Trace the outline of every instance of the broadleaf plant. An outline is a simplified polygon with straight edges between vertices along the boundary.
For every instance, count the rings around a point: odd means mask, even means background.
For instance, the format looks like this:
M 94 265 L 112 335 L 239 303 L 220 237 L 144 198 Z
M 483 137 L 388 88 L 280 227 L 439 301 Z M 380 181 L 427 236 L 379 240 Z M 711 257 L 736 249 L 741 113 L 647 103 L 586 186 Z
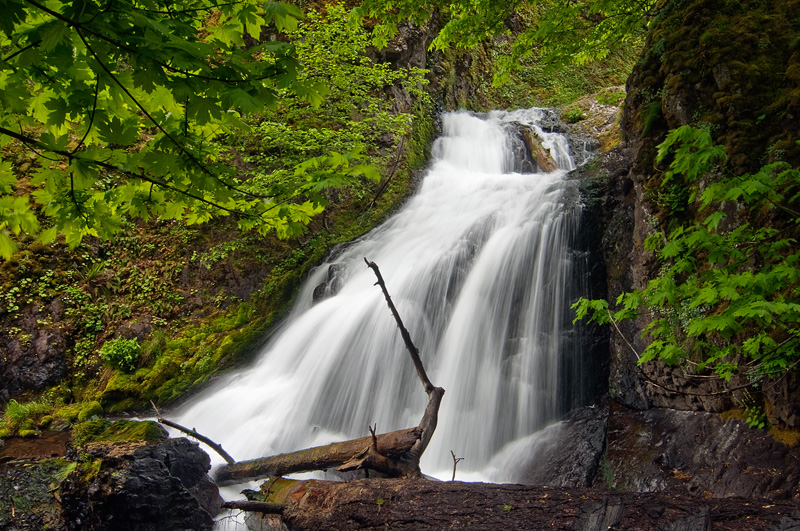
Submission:
M 164 218 L 199 224 L 217 216 L 235 216 L 240 226 L 265 232 L 275 230 L 284 237 L 296 235 L 322 206 L 319 197 L 305 197 L 306 189 L 252 186 L 224 157 L 224 143 L 218 140 L 248 129 L 241 115 L 278 107 L 287 95 L 312 109 L 319 106 L 326 88 L 311 76 L 302 75 L 294 45 L 275 35 L 296 32 L 303 14 L 295 5 L 251 0 L 233 2 L 148 0 L 144 2 L 85 0 L 0 0 L 0 177 L 0 257 L 8 258 L 16 249 L 15 238 L 25 232 L 47 243 L 62 232 L 72 247 L 88 235 L 108 238 L 118 232 L 125 218 Z M 341 159 L 321 158 L 314 163 L 314 172 L 354 179 L 352 167 L 363 165 L 363 153 L 344 151 Z M 335 179 L 321 180 L 308 173 L 316 191 Z
M 661 265 L 660 273 L 643 289 L 620 294 L 612 311 L 606 301 L 581 299 L 573 305 L 578 318 L 603 323 L 647 316 L 650 322 L 642 334 L 651 341 L 640 357 L 640 364 L 659 359 L 671 365 L 688 359 L 698 372 L 710 370 L 727 382 L 735 375 L 744 376 L 746 382 L 756 383 L 767 377 L 779 377 L 800 363 L 800 250 L 796 238 L 800 229 L 800 213 L 797 209 L 800 171 L 783 162 L 767 164 L 754 174 L 718 177 L 719 168 L 726 156 L 722 147 L 712 145 L 710 133 L 705 129 L 683 126 L 670 132 L 658 149 L 658 163 L 670 161 L 664 183 L 679 179 L 689 189 L 699 221 L 686 222 L 668 234 L 658 232 L 647 239 L 645 247 L 655 253 Z

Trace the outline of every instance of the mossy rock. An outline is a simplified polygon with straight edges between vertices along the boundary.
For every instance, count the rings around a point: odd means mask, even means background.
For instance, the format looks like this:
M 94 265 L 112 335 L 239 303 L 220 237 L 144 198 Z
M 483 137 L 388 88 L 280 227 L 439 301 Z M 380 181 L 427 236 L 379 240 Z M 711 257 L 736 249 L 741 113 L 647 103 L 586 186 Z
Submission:
M 64 406 L 58 409 L 54 414 L 56 418 L 67 422 L 72 423 L 76 422 L 82 408 L 82 404 L 71 404 L 73 405 Z
M 142 441 L 147 442 L 157 442 L 169 438 L 166 430 L 159 424 L 153 421 L 138 421 L 122 419 L 113 422 L 103 419 L 81 422 L 73 428 L 73 441 L 78 447 L 90 443 L 102 442 L 109 443 Z
M 92 401 L 84 407 L 81 410 L 78 415 L 77 420 L 81 422 L 91 419 L 92 417 L 99 416 L 103 414 L 103 408 L 99 401 Z

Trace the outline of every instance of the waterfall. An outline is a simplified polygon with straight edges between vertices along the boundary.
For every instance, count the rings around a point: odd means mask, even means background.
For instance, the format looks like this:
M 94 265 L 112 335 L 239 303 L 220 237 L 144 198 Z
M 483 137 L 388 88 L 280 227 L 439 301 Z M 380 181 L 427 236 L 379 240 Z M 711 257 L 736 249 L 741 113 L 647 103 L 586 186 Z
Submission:
M 459 466 L 459 479 L 507 480 L 513 475 L 495 469 L 490 479 L 486 471 L 491 459 L 508 445 L 558 420 L 569 409 L 583 403 L 578 341 L 570 324 L 569 305 L 577 296 L 571 247 L 581 217 L 576 184 L 565 177 L 573 165 L 565 138 L 537 126 L 548 111 L 533 109 L 480 116 L 465 112 L 443 114 L 443 133 L 433 146 L 433 161 L 417 193 L 396 215 L 319 267 L 304 284 L 288 320 L 250 366 L 226 377 L 177 413 L 179 422 L 213 438 L 240 461 L 368 435 L 368 425 L 376 424 L 380 432 L 416 426 L 428 401 L 371 270 L 366 267 L 363 257 L 378 263 L 388 288 L 434 384 L 447 390 L 439 414 L 439 425 L 421 463 L 423 473 L 448 479 L 452 471 L 451 450 L 465 459 Z M 549 173 L 518 173 L 519 124 L 531 128 L 562 169 Z

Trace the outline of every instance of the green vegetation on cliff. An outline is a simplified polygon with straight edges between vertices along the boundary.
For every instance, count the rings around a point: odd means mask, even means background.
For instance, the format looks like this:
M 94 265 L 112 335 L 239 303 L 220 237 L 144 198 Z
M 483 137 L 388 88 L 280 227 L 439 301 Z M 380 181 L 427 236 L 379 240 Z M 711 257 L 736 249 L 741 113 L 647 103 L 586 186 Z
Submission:
M 643 311 L 652 317 L 645 331 L 652 339 L 640 356 L 639 363 L 660 359 L 671 365 L 687 360 L 699 371 L 709 368 L 727 382 L 735 375 L 745 377 L 734 382 L 739 386 L 757 383 L 765 377 L 780 377 L 800 363 L 800 258 L 797 242 L 800 213 L 794 209 L 800 197 L 800 172 L 783 161 L 762 167 L 757 173 L 715 179 L 711 185 L 707 180 L 714 169 L 725 160 L 724 148 L 713 145 L 709 130 L 683 126 L 670 132 L 659 148 L 657 162 L 670 162 L 663 186 L 680 179 L 703 221 L 682 224 L 667 234 L 657 231 L 646 240 L 644 248 L 657 254 L 661 268 L 658 276 L 643 289 L 621 294 L 616 301 L 620 309 L 611 313 L 605 300 L 581 300 L 575 305 L 579 319 L 589 315 L 592 320 L 604 323 L 635 318 Z
M 650 281 L 626 288 L 616 301 L 579 301 L 578 313 L 605 322 L 636 318 L 643 328 L 640 363 L 657 360 L 679 369 L 689 380 L 711 382 L 714 387 L 699 389 L 699 396 L 731 396 L 748 409 L 751 425 L 764 426 L 764 412 L 780 405 L 772 420 L 796 426 L 795 388 L 800 340 L 800 256 L 797 252 L 800 217 L 800 133 L 796 118 L 800 112 L 798 1 L 765 3 L 757 0 L 687 0 L 661 3 L 650 28 L 645 49 L 628 82 L 628 94 L 622 128 L 636 150 L 632 175 L 640 184 L 644 198 L 636 200 L 643 218 L 636 228 L 645 248 L 634 251 L 646 261 L 653 257 Z M 666 386 L 669 393 L 683 393 L 665 381 L 650 381 L 655 386 Z

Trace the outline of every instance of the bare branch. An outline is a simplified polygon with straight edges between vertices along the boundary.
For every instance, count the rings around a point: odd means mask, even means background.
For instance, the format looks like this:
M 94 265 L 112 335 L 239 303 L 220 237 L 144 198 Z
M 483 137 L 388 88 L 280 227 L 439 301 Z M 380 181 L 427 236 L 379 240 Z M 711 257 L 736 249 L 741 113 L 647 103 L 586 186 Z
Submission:
M 426 393 L 430 394 L 434 387 L 427 375 L 421 361 L 418 350 L 412 341 L 409 332 L 405 327 L 396 309 L 388 292 L 384 281 L 377 265 L 373 262 L 368 261 L 365 256 L 364 260 L 368 267 L 373 270 L 378 280 L 376 284 L 380 286 L 391 312 L 395 319 L 406 347 L 411 357 L 419 377 L 425 389 Z
M 285 508 L 284 505 L 274 503 L 253 501 L 241 500 L 236 501 L 230 501 L 223 503 L 222 508 L 229 509 L 246 511 L 247 512 L 259 512 L 265 514 L 282 514 Z
M 456 457 L 456 456 L 453 450 L 450 450 L 453 460 L 454 464 L 453 465 L 453 471 L 452 480 L 450 481 L 455 481 L 457 465 L 460 461 L 466 459 L 463 457 Z
M 229 464 L 233 464 L 236 462 L 227 452 L 223 450 L 222 446 L 205 436 L 197 432 L 194 428 L 190 429 L 178 424 L 163 418 L 155 404 L 151 401 L 150 403 L 155 411 L 158 422 L 178 430 L 204 443 L 214 450 L 219 455 Z

